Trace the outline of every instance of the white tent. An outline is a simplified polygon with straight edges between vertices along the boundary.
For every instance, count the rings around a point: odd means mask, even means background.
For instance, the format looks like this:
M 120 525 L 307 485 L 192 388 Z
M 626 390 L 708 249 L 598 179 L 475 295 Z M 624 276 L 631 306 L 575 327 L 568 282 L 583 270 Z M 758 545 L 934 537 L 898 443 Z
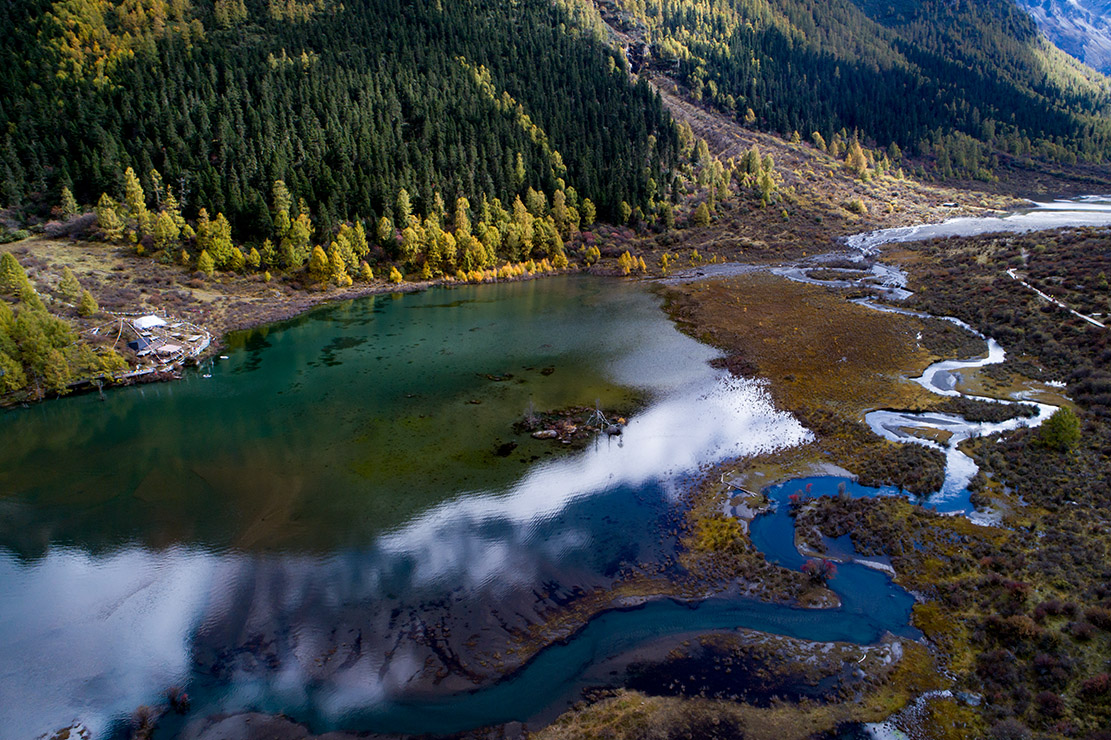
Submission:
M 155 327 L 165 326 L 167 322 L 155 314 L 139 317 L 132 322 L 133 326 L 138 330 L 146 330 Z

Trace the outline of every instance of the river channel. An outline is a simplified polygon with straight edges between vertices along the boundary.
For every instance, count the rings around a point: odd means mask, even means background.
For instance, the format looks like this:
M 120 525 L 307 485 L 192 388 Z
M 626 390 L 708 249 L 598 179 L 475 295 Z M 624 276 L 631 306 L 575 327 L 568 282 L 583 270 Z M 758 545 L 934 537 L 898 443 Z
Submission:
M 159 728 L 156 738 L 173 736 L 185 723 L 206 715 L 244 711 L 281 712 L 319 732 L 330 730 L 441 733 L 551 715 L 591 684 L 588 667 L 662 635 L 743 627 L 813 640 L 873 643 L 886 632 L 911 638 L 910 598 L 881 571 L 849 564 L 829 583 L 843 603 L 838 609 L 806 610 L 724 595 L 691 604 L 661 599 L 604 613 L 522 665 L 492 652 L 555 612 L 639 567 L 663 573 L 674 567 L 675 541 L 667 533 L 681 488 L 706 464 L 802 444 L 811 433 L 775 407 L 761 382 L 735 379 L 710 365 L 717 352 L 676 331 L 652 294 L 640 285 L 580 277 L 367 298 L 324 307 L 295 320 L 230 337 L 227 356 L 173 384 L 124 388 L 5 412 L 0 424 L 0 738 L 33 738 L 80 722 L 97 738 L 123 733 L 136 706 L 158 703 L 170 686 L 184 687 L 194 699 L 189 715 Z M 638 408 L 620 437 L 599 438 L 582 451 L 554 455 L 553 443 L 514 434 L 511 425 L 529 411 L 593 405 Z M 793 569 L 801 563 L 785 505 L 753 522 L 753 539 L 769 558 Z M 814 479 L 815 493 L 833 493 L 842 480 Z M 850 495 L 895 494 L 848 484 Z M 780 502 L 794 482 L 768 492 Z

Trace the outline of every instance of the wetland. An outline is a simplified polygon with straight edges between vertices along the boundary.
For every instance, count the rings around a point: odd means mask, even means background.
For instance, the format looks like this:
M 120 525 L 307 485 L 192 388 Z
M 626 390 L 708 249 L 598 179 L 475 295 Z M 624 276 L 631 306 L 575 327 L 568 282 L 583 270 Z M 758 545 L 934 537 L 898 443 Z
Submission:
M 154 737 L 202 733 L 211 716 L 282 714 L 313 732 L 453 733 L 516 721 L 545 725 L 590 689 L 636 688 L 660 695 L 668 674 L 627 656 L 700 634 L 771 634 L 810 645 L 897 645 L 914 659 L 871 666 L 864 710 L 815 719 L 825 730 L 843 721 L 883 718 L 915 692 L 940 688 L 921 676 L 923 622 L 899 566 L 883 561 L 883 542 L 856 540 L 827 507 L 840 500 L 895 506 L 912 490 L 933 510 L 970 513 L 973 471 L 958 469 L 961 441 L 1043 421 L 1050 411 L 1052 385 L 1027 399 L 1035 415 L 962 422 L 963 409 L 942 406 L 976 366 L 1002 359 L 993 340 L 926 316 L 878 312 L 821 283 L 838 275 L 811 271 L 809 283 L 758 271 L 668 287 L 667 304 L 644 284 L 580 277 L 378 296 L 328 305 L 290 321 L 228 336 L 226 356 L 174 383 L 122 389 L 6 412 L 0 462 L 0 653 L 1 725 L 21 737 L 37 737 L 79 723 L 97 737 L 129 734 L 136 707 L 161 704 L 173 686 L 189 691 L 189 712 L 162 717 Z M 523 416 L 594 407 L 628 418 L 620 436 L 596 435 L 578 446 L 534 438 L 518 426 Z M 809 585 L 799 570 L 815 553 L 839 562 L 810 609 L 801 605 Z M 746 520 L 731 503 L 741 490 L 756 488 L 764 499 Z M 874 686 L 892 671 L 915 675 L 887 696 Z M 951 434 L 914 436 L 912 427 L 923 418 Z M 739 577 L 741 563 L 759 563 L 763 579 Z M 809 501 L 796 512 L 789 497 L 801 489 Z

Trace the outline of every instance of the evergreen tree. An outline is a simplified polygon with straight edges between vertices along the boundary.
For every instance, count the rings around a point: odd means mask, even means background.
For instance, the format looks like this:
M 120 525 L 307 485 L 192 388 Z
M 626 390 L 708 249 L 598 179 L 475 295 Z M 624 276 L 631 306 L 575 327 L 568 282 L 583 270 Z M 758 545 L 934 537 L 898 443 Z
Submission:
M 556 227 L 561 235 L 568 235 L 569 223 L 569 214 L 566 202 L 566 195 L 563 191 L 557 190 L 553 195 L 551 213 L 553 219 Z
M 281 239 L 281 251 L 285 265 L 288 269 L 295 270 L 300 269 L 304 264 L 310 250 L 313 227 L 307 213 L 302 212 L 292 223 L 286 235 Z
M 581 212 L 583 226 L 589 227 L 595 223 L 596 215 L 596 209 L 594 203 L 588 198 L 583 200 Z
M 1080 421 L 1076 414 L 1069 408 L 1063 406 L 1057 410 L 1043 423 L 1039 433 L 1039 442 L 1047 448 L 1062 452 L 1069 452 L 1077 446 L 1081 439 L 1081 426 Z
M 4 351 L 0 349 L 0 394 L 7 394 L 18 390 L 26 386 L 28 381 L 22 365 L 12 357 Z
M 93 316 L 99 312 L 99 307 L 91 292 L 87 290 L 82 290 L 77 308 L 78 314 L 83 317 L 89 317 Z
M 46 391 L 62 395 L 66 394 L 69 390 L 68 386 L 71 380 L 71 370 L 61 349 L 53 348 L 48 351 L 42 366 L 41 378 Z
M 206 250 L 202 250 L 199 255 L 197 261 L 197 270 L 210 278 L 214 275 L 216 268 L 215 262 L 211 255 Z
M 232 265 L 235 256 L 230 223 L 223 213 L 218 213 L 216 218 L 211 224 L 208 250 L 219 269 L 224 269 Z
M 356 221 L 354 225 L 350 230 L 349 237 L 351 248 L 357 260 L 361 260 L 369 254 L 370 249 L 365 228 L 362 221 Z
M 30 282 L 23 268 L 14 255 L 9 252 L 0 253 L 0 292 L 9 295 L 21 295 L 25 290 L 30 289 Z
M 665 230 L 670 230 L 674 228 L 675 224 L 675 216 L 674 207 L 669 203 L 664 203 L 661 207 L 661 221 Z
M 348 275 L 345 261 L 338 248 L 333 247 L 330 254 L 329 259 L 330 280 L 336 287 L 348 287 L 353 283 L 352 278 Z
M 207 251 L 211 252 L 213 244 L 213 231 L 212 224 L 207 210 L 203 207 L 199 210 L 195 230 L 195 240 L 197 249 L 201 251 Z
M 117 241 L 123 236 L 124 225 L 118 214 L 119 205 L 105 193 L 100 198 L 95 209 L 98 227 L 108 241 Z
M 388 253 L 392 253 L 396 246 L 394 225 L 387 216 L 382 216 L 378 221 L 376 231 L 377 243 L 385 249 Z
M 277 257 L 277 253 L 274 247 L 273 243 L 269 238 L 263 241 L 262 249 L 260 251 L 261 265 L 268 267 L 276 265 Z
M 530 187 L 527 191 L 526 195 L 525 204 L 529 213 L 536 217 L 541 217 L 546 215 L 548 210 L 546 197 L 543 192 L 540 192 Z
M 706 202 L 702 202 L 697 207 L 693 215 L 693 222 L 695 226 L 702 227 L 708 227 L 711 222 L 711 217 L 709 208 Z
M 757 190 L 763 205 L 767 205 L 772 202 L 777 187 L 777 183 L 772 169 L 763 169 L 757 178 Z
M 178 225 L 171 214 L 166 211 L 161 211 L 155 220 L 153 231 L 154 245 L 157 250 L 169 250 L 175 247 L 180 236 L 180 229 Z
M 69 267 L 64 267 L 63 276 L 59 284 L 59 291 L 64 299 L 70 303 L 75 304 L 80 300 L 82 293 L 82 288 L 77 278 Z
M 166 213 L 177 227 L 180 234 L 187 226 L 186 222 L 181 212 L 180 203 L 173 193 L 171 189 L 167 188 L 163 204 L 162 212 Z
M 28 307 L 37 311 L 46 311 L 45 305 L 37 291 L 29 283 L 20 290 L 19 297 L 19 302 Z
M 151 228 L 149 213 L 146 205 L 145 194 L 137 176 L 132 168 L 128 167 L 124 174 L 124 187 L 125 191 L 124 204 L 129 225 L 133 232 L 133 238 L 137 239 L 149 235 Z
M 72 192 L 68 186 L 63 186 L 61 193 L 61 199 L 60 206 L 63 217 L 70 218 L 76 216 L 78 212 L 78 206 Z
M 405 188 L 401 188 L 397 193 L 396 202 L 396 211 L 395 216 L 398 223 L 403 225 L 407 223 L 412 212 L 410 197 L 408 192 Z
M 849 146 L 848 153 L 845 161 L 846 167 L 858 177 L 861 177 L 867 169 L 867 160 L 859 141 L 853 140 Z
M 471 223 L 469 214 L 470 204 L 468 200 L 461 195 L 456 202 L 453 224 L 456 239 L 471 234 Z
M 274 214 L 284 211 L 288 215 L 292 205 L 292 196 L 284 181 L 279 179 L 274 181 L 271 190 L 272 203 Z

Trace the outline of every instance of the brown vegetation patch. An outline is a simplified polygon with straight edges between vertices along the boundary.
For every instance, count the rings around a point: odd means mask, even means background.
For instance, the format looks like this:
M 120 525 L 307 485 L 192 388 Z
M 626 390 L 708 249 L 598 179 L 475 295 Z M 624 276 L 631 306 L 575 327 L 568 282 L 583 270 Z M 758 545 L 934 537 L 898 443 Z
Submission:
M 538 740 L 583 740 L 600 738 L 631 740 L 673 738 L 743 738 L 747 740 L 803 740 L 852 722 L 879 721 L 922 691 L 937 687 L 936 669 L 926 649 L 913 643 L 899 643 L 902 657 L 896 660 L 868 659 L 858 665 L 861 647 L 838 644 L 812 643 L 775 638 L 777 644 L 766 643 L 760 651 L 742 653 L 763 665 L 755 669 L 772 679 L 797 670 L 809 673 L 810 680 L 830 679 L 846 668 L 863 667 L 865 677 L 841 681 L 833 693 L 864 691 L 858 701 L 829 701 L 804 697 L 795 702 L 773 698 L 760 706 L 728 700 L 651 696 L 624 689 L 590 705 L 577 707 L 532 737 Z M 721 648 L 721 639 L 734 643 L 736 638 L 712 637 L 701 642 Z M 885 645 L 881 652 L 896 652 Z
M 916 319 L 874 311 L 845 301 L 841 295 L 824 287 L 794 282 L 759 272 L 721 280 L 690 283 L 674 287 L 674 315 L 700 336 L 753 364 L 761 377 L 770 379 L 772 395 L 781 406 L 792 410 L 821 408 L 835 410 L 845 417 L 860 417 L 867 410 L 884 407 L 922 408 L 930 398 L 924 389 L 900 379 L 918 373 L 932 359 L 917 345 L 916 336 L 921 324 Z
M 916 446 L 891 444 L 871 432 L 861 421 L 867 411 L 880 408 L 927 409 L 937 402 L 937 397 L 905 378 L 919 374 L 934 357 L 916 340 L 924 322 L 914 318 L 876 311 L 848 302 L 842 295 L 828 288 L 790 281 L 763 273 L 753 273 L 721 280 L 690 283 L 676 286 L 668 296 L 673 317 L 691 334 L 729 352 L 729 368 L 768 379 L 777 405 L 796 414 L 819 439 L 807 452 L 795 453 L 797 465 L 808 468 L 827 460 L 847 467 L 869 485 L 893 484 L 924 494 L 937 489 L 943 476 L 944 460 L 940 452 Z

